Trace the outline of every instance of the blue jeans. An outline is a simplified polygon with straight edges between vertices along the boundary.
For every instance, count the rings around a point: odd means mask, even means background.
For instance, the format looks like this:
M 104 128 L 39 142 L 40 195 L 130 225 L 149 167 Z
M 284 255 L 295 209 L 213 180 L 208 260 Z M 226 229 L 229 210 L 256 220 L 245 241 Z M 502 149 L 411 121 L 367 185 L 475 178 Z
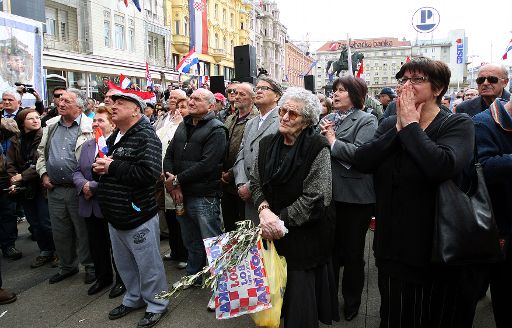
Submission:
M 32 227 L 34 236 L 36 240 L 42 256 L 52 256 L 55 250 L 55 246 L 54 244 L 47 200 L 44 196 L 42 190 L 36 190 L 33 199 L 22 199 L 21 204 L 25 212 L 27 220 Z
M 183 216 L 176 216 L 180 224 L 183 241 L 188 253 L 187 269 L 186 267 L 187 274 L 194 274 L 200 271 L 206 263 L 206 254 L 203 242 L 203 239 L 217 236 L 221 234 L 220 209 L 220 200 L 216 197 L 193 197 L 187 196 L 184 201 L 185 213 Z

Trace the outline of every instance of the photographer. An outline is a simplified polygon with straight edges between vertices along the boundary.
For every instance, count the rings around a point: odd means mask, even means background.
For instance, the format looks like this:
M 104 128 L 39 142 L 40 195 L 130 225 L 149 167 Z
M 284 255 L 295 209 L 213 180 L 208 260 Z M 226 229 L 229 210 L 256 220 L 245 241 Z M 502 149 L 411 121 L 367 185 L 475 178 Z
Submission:
M 32 228 L 34 237 L 38 244 L 41 253 L 34 260 L 31 265 L 32 268 L 36 268 L 53 261 L 55 248 L 53 240 L 47 201 L 44 195 L 35 166 L 38 157 L 37 148 L 41 140 L 42 134 L 41 121 L 40 116 L 36 110 L 29 108 L 19 112 L 16 119 L 20 132 L 11 138 L 11 144 L 7 152 L 7 172 L 10 178 L 10 196 L 16 196 L 23 207 L 26 217 Z
M 22 99 L 24 94 L 29 94 L 33 95 L 35 99 L 35 104 L 34 104 L 36 111 L 40 114 L 38 115 L 42 115 L 44 111 L 44 105 L 42 100 L 40 96 L 33 86 L 29 84 L 25 84 L 18 82 L 14 83 L 17 87 L 17 92 L 21 95 Z M 21 102 L 20 100 L 20 104 L 21 106 Z

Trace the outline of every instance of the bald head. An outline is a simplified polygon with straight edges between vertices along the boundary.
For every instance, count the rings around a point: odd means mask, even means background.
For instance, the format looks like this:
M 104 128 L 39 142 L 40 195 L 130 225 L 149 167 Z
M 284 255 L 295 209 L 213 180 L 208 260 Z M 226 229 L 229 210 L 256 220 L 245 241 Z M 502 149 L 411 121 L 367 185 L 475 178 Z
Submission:
M 254 104 L 254 100 L 255 94 L 252 84 L 248 83 L 242 83 L 237 86 L 234 102 L 235 107 L 239 112 L 240 116 L 245 116 L 252 108 Z

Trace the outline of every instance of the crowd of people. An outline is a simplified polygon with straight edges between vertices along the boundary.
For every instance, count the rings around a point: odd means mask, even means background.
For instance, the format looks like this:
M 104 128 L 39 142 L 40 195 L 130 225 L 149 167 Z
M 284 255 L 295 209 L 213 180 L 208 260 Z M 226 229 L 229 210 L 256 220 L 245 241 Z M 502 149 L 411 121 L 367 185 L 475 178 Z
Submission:
M 120 305 L 108 312 L 109 319 L 116 320 L 141 307 L 146 310 L 137 327 L 154 327 L 166 313 L 169 301 L 155 298 L 155 294 L 168 290 L 164 261 L 171 261 L 188 276 L 198 273 L 207 262 L 203 239 L 234 230 L 238 221 L 248 219 L 260 226 L 263 239 L 272 241 L 287 263 L 287 282 L 282 313 L 285 327 L 314 327 L 340 320 L 340 308 L 346 321 L 352 321 L 359 313 L 365 277 L 364 247 L 368 226 L 375 225 L 374 246 L 380 296 L 380 327 L 471 327 L 477 303 L 490 287 L 496 327 L 512 327 L 507 299 L 512 291 L 512 204 L 512 179 L 512 110 L 506 69 L 493 63 L 481 67 L 476 80 L 478 88 L 463 91 L 461 101 L 443 105 L 451 74 L 447 64 L 419 56 L 404 64 L 396 75 L 397 89 L 386 87 L 378 94 L 384 113 L 367 106 L 368 88 L 364 80 L 347 75 L 334 80 L 332 96 L 316 95 L 302 88 L 285 88 L 269 77 L 261 76 L 256 84 L 232 82 L 227 85 L 225 95 L 201 88 L 188 92 L 170 87 L 159 94 L 157 105 L 149 104 L 134 94 L 105 89 L 103 104 L 99 104 L 77 89 L 56 88 L 53 92 L 54 105 L 45 113 L 39 100 L 35 108 L 20 109 L 21 93 L 9 89 L 2 94 L 0 185 L 0 243 L 4 258 L 17 261 L 23 254 L 15 247 L 17 206 L 22 208 L 41 253 L 30 263 L 32 268 L 48 265 L 58 268 L 48 282 L 53 285 L 78 273 L 82 265 L 89 296 L 111 287 L 109 298 L 124 295 Z M 473 262 L 455 266 L 432 261 L 436 193 L 440 182 L 455 180 L 462 189 L 465 185 L 465 173 L 475 156 L 483 168 L 498 230 L 501 259 L 487 263 Z M 16 295 L 3 287 L 0 274 L 0 305 L 16 301 Z M 165 234 L 172 252 L 160 256 L 160 237 Z M 203 281 L 197 279 L 185 288 L 201 286 Z

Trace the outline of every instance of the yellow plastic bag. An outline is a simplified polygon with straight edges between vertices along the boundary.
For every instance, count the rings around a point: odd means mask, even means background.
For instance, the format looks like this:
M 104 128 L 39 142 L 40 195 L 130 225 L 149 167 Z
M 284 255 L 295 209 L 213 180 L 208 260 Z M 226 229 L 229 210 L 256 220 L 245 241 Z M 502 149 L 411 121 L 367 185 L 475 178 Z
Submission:
M 262 327 L 278 328 L 280 325 L 281 310 L 287 281 L 287 268 L 286 259 L 278 254 L 272 241 L 265 241 L 267 245 L 267 249 L 263 248 L 261 250 L 264 265 L 269 285 L 272 308 L 251 314 L 251 316 L 257 326 Z

